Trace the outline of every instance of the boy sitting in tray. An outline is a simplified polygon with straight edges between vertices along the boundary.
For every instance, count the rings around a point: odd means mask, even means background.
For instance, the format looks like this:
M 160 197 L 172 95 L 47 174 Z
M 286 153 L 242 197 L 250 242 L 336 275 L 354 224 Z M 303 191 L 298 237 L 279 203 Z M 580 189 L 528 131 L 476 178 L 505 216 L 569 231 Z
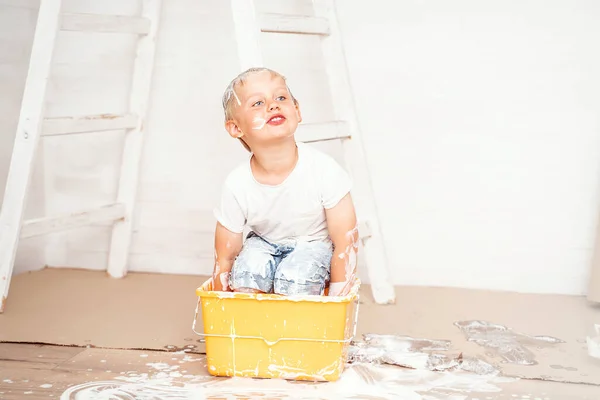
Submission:
M 354 205 L 350 194 L 351 182 L 347 173 L 329 156 L 295 140 L 294 133 L 302 119 L 298 103 L 291 93 L 283 76 L 276 72 L 265 68 L 252 68 L 236 76 L 224 93 L 225 128 L 233 138 L 238 138 L 250 153 L 249 159 L 230 172 L 224 184 L 220 204 L 215 210 L 217 222 L 215 237 L 215 263 L 213 275 L 213 290 L 290 295 L 323 295 L 328 283 L 330 296 L 346 295 L 353 283 L 356 270 L 356 255 L 358 244 L 358 235 Z M 243 231 L 247 225 L 250 232 L 244 242 Z

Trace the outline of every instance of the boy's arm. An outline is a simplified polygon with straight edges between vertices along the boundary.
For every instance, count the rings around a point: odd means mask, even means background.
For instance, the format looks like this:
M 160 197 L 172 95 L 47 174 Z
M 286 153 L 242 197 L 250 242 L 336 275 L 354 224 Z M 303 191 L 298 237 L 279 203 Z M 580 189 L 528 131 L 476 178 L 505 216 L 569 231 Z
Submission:
M 241 250 L 243 242 L 243 234 L 231 232 L 222 225 L 217 222 L 215 233 L 215 263 L 213 273 L 213 290 L 218 291 L 230 291 L 228 284 L 228 278 L 235 259 Z
M 354 205 L 350 193 L 349 193 L 332 208 L 325 210 L 329 233 L 334 246 L 334 251 L 331 263 L 331 276 L 330 291 L 329 295 L 346 295 L 353 283 L 356 272 L 357 262 L 358 238 L 357 220 Z

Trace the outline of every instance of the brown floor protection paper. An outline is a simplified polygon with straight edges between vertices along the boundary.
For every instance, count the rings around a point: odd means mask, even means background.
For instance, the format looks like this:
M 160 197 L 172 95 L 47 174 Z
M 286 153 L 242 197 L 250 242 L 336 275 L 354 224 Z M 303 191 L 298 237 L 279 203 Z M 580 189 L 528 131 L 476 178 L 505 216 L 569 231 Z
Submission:
M 397 303 L 392 306 L 374 305 L 368 285 L 363 285 L 357 339 L 364 333 L 396 334 L 422 338 L 451 340 L 451 354 L 462 352 L 467 356 L 477 356 L 497 365 L 505 375 L 518 377 L 600 385 L 600 361 L 587 356 L 585 338 L 591 331 L 593 323 L 600 323 L 600 307 L 589 304 L 583 296 L 537 295 L 447 288 L 397 287 Z M 46 269 L 13 277 L 5 313 L 0 315 L 0 341 L 44 343 L 126 349 L 180 350 L 186 348 L 199 353 L 205 349 L 191 329 L 196 303 L 195 289 L 207 278 L 194 276 L 131 273 L 123 279 L 111 279 L 105 272 L 64 269 Z M 503 325 L 521 334 L 553 336 L 566 342 L 550 346 L 527 348 L 534 354 L 537 364 L 529 366 L 505 363 L 487 349 L 467 340 L 454 323 L 467 320 L 480 320 Z

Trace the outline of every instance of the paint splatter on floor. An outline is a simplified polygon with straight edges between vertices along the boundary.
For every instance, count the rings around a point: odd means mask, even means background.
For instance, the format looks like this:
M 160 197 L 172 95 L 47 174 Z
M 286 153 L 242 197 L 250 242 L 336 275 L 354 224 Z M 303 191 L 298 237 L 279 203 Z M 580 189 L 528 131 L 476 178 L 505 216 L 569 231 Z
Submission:
M 516 381 L 512 378 L 480 375 L 459 372 L 436 372 L 424 370 L 407 369 L 385 365 L 355 364 L 348 367 L 337 382 L 317 383 L 298 382 L 275 379 L 219 378 L 203 375 L 184 374 L 179 373 L 180 366 L 163 363 L 149 363 L 150 373 L 140 373 L 130 372 L 111 381 L 91 382 L 71 387 L 62 394 L 61 400 L 102 400 L 125 399 L 148 400 L 203 399 L 207 400 L 228 399 L 329 399 L 336 398 L 374 400 L 452 400 L 466 397 L 466 393 L 495 393 L 501 391 L 499 383 Z M 204 370 L 206 365 L 197 365 Z
M 416 369 L 423 369 L 433 371 L 453 371 L 460 370 L 482 375 L 497 375 L 500 370 L 483 360 L 472 357 L 466 357 L 462 353 L 454 354 L 441 354 L 440 351 L 447 352 L 450 348 L 451 342 L 446 340 L 419 339 L 406 336 L 366 334 L 363 342 L 354 342 L 349 351 L 349 362 L 362 362 L 380 364 L 387 364 Z
M 505 326 L 484 321 L 476 320 L 460 321 L 454 323 L 463 333 L 468 340 L 488 349 L 496 355 L 502 358 L 505 362 L 524 365 L 533 365 L 537 364 L 534 354 L 526 347 L 542 347 L 562 343 L 566 343 L 560 339 L 548 336 L 531 336 L 513 331 Z

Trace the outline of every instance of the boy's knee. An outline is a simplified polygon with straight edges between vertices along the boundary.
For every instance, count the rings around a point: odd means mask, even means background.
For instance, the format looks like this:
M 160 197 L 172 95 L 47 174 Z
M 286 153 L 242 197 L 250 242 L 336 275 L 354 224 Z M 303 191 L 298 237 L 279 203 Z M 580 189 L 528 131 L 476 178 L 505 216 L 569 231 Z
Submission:
M 283 295 L 322 295 L 330 275 L 330 258 L 325 255 L 318 257 L 308 254 L 296 254 L 296 257 L 290 256 L 283 261 L 276 272 L 274 278 L 274 292 Z
M 273 289 L 275 294 L 288 296 L 293 295 L 323 295 L 326 283 L 325 279 L 312 281 L 306 280 L 300 281 L 287 279 L 284 277 L 275 277 L 273 285 Z
M 273 285 L 273 277 L 275 268 L 273 256 L 264 248 L 263 244 L 256 240 L 248 240 L 244 245 L 238 256 L 234 262 L 231 273 L 229 283 L 230 288 L 234 291 L 250 293 L 254 291 L 268 293 L 272 291 Z

